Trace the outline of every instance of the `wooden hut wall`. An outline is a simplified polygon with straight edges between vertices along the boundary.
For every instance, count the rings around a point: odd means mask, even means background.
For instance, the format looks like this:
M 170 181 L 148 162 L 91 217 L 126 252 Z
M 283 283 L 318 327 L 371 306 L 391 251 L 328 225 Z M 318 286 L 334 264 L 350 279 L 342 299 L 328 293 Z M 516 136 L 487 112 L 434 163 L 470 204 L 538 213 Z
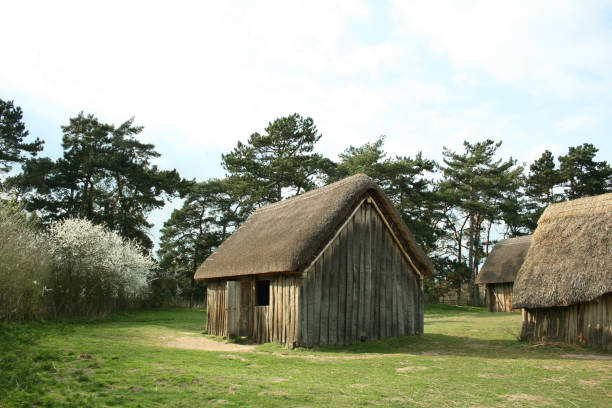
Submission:
M 270 279 L 270 302 L 269 306 L 255 306 L 253 338 L 257 343 L 272 342 L 277 342 L 291 346 L 297 342 L 297 330 L 299 287 L 301 278 L 297 276 L 282 275 L 278 275 Z
M 518 309 L 512 309 L 511 305 L 512 303 L 512 297 L 513 283 L 492 283 L 486 285 L 488 294 L 488 307 L 490 312 L 516 312 L 521 311 Z
M 389 231 L 373 205 L 364 202 L 345 226 L 315 263 L 304 275 L 299 295 L 299 320 L 298 343 L 307 346 L 322 344 L 348 344 L 362 340 L 423 333 L 423 298 L 420 280 L 403 256 Z
M 524 309 L 523 316 L 523 325 L 520 340 L 533 341 L 547 340 L 552 341 L 559 341 L 571 344 L 582 344 L 601 348 L 612 352 L 612 293 L 608 293 L 590 302 L 573 304 L 567 307 L 560 307 Z
M 208 334 L 219 336 L 223 336 L 227 335 L 227 317 L 226 302 L 227 286 L 225 281 L 209 281 L 207 284 L 207 322 L 206 329 Z

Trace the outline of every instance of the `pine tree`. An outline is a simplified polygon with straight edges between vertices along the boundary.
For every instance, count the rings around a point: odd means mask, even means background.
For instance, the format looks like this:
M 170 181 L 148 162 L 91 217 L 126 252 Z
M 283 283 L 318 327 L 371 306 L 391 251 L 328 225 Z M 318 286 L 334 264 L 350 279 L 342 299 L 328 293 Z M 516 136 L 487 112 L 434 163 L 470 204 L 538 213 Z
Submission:
M 30 157 L 36 156 L 43 148 L 44 142 L 37 138 L 32 142 L 27 143 L 23 141 L 30 135 L 22 119 L 23 114 L 21 108 L 14 106 L 13 101 L 5 101 L 0 98 L 0 174 L 9 172 L 14 164 L 23 163 Z
M 598 150 L 594 145 L 585 142 L 583 145 L 569 148 L 568 154 L 563 156 L 559 156 L 560 170 L 567 189 L 566 194 L 567 199 L 573 199 L 607 193 L 612 191 L 612 169 L 605 160 L 600 162 L 594 160 Z
M 517 191 L 521 184 L 522 167 L 515 167 L 516 161 L 511 158 L 505 161 L 495 159 L 496 152 L 502 143 L 489 140 L 472 144 L 464 142 L 464 153 L 456 153 L 444 147 L 444 165 L 442 169 L 444 178 L 440 185 L 440 196 L 446 207 L 445 225 L 456 252 L 454 257 L 459 264 L 466 264 L 470 271 L 470 277 L 468 283 L 468 294 L 470 303 L 476 302 L 478 293 L 474 289 L 480 261 L 484 255 L 482 239 L 483 232 L 488 231 L 487 222 L 489 226 L 503 218 L 504 211 L 512 197 L 512 193 Z M 463 253 L 464 244 L 468 250 L 467 259 Z
M 253 133 L 245 144 L 239 142 L 232 152 L 222 155 L 222 165 L 228 172 L 230 176 L 238 177 L 250 186 L 251 200 L 254 205 L 261 205 L 281 200 L 283 196 L 283 188 L 296 195 L 316 187 L 316 179 L 323 177 L 325 169 L 330 166 L 329 160 L 325 159 L 320 155 L 313 152 L 314 147 L 321 137 L 312 119 L 308 117 L 304 118 L 297 113 L 289 116 L 278 118 L 267 126 L 264 134 Z
M 137 240 L 144 248 L 152 248 L 152 243 L 146 231 L 152 226 L 147 220 L 148 214 L 154 209 L 163 207 L 166 199 L 182 193 L 188 184 L 175 170 L 169 171 L 160 170 L 150 162 L 160 156 L 151 144 L 140 143 L 137 138 L 144 128 L 134 125 L 133 118 L 118 126 L 102 123 L 94 115 L 85 115 L 81 112 L 66 125 L 62 127 L 64 156 L 55 161 L 45 158 L 27 161 L 24 172 L 16 181 L 22 191 L 32 191 L 27 195 L 28 209 L 40 211 L 45 222 L 70 217 L 86 218 L 97 224 L 105 225 L 125 238 Z

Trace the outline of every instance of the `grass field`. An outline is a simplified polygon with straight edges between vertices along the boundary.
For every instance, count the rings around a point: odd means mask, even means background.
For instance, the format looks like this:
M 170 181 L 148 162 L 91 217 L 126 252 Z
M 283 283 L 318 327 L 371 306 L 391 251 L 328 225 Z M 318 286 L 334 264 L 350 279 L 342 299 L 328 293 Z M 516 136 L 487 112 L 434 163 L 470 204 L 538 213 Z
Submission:
M 583 407 L 609 407 L 612 399 L 612 355 L 590 349 L 519 343 L 516 338 L 520 327 L 520 314 L 489 313 L 479 308 L 426 305 L 425 335 L 362 343 L 347 347 L 286 350 L 275 344 L 260 345 L 250 352 L 220 352 L 180 349 L 167 346 L 177 338 L 202 339 L 205 312 L 185 309 L 142 311 L 117 314 L 98 321 L 32 322 L 25 325 L 0 325 L 0 406 L 67 406 L 194 407 L 215 405 L 236 406 L 280 406 L 284 407 L 349 406 L 507 407 L 518 406 Z

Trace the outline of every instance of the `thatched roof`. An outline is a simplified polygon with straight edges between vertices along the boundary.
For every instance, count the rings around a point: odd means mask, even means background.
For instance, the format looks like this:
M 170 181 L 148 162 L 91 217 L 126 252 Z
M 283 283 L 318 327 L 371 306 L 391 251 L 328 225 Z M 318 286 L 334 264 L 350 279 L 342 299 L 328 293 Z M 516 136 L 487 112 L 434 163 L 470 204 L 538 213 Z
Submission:
M 402 243 L 405 250 L 422 274 L 433 274 L 433 265 L 419 246 L 401 218 L 398 212 L 377 184 L 369 177 L 363 174 L 358 174 L 332 184 L 283 201 L 265 206 L 254 212 L 241 227 L 219 246 L 215 252 L 205 260 L 196 272 L 194 279 L 205 279 L 282 272 L 296 272 L 303 271 L 323 249 L 365 196 L 369 194 L 374 198 Z
M 587 302 L 612 291 L 612 193 L 574 200 L 549 206 L 540 217 L 529 251 L 515 281 L 513 291 L 513 308 L 525 307 L 530 308 L 542 307 L 565 306 L 580 302 Z
M 514 282 L 516 275 L 522 264 L 529 248 L 532 235 L 500 240 L 494 247 L 481 268 L 477 278 L 476 283 L 480 284 L 493 283 L 503 283 Z

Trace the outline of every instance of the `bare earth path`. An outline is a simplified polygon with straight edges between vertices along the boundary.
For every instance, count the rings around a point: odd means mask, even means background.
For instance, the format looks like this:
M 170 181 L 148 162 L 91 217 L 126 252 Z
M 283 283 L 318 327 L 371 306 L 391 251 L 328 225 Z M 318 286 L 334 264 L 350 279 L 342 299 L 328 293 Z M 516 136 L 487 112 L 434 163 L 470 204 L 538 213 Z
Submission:
M 199 350 L 214 351 L 249 352 L 254 350 L 256 346 L 254 345 L 242 345 L 217 341 L 201 336 L 195 336 L 187 336 L 175 337 L 164 345 L 168 347 Z

